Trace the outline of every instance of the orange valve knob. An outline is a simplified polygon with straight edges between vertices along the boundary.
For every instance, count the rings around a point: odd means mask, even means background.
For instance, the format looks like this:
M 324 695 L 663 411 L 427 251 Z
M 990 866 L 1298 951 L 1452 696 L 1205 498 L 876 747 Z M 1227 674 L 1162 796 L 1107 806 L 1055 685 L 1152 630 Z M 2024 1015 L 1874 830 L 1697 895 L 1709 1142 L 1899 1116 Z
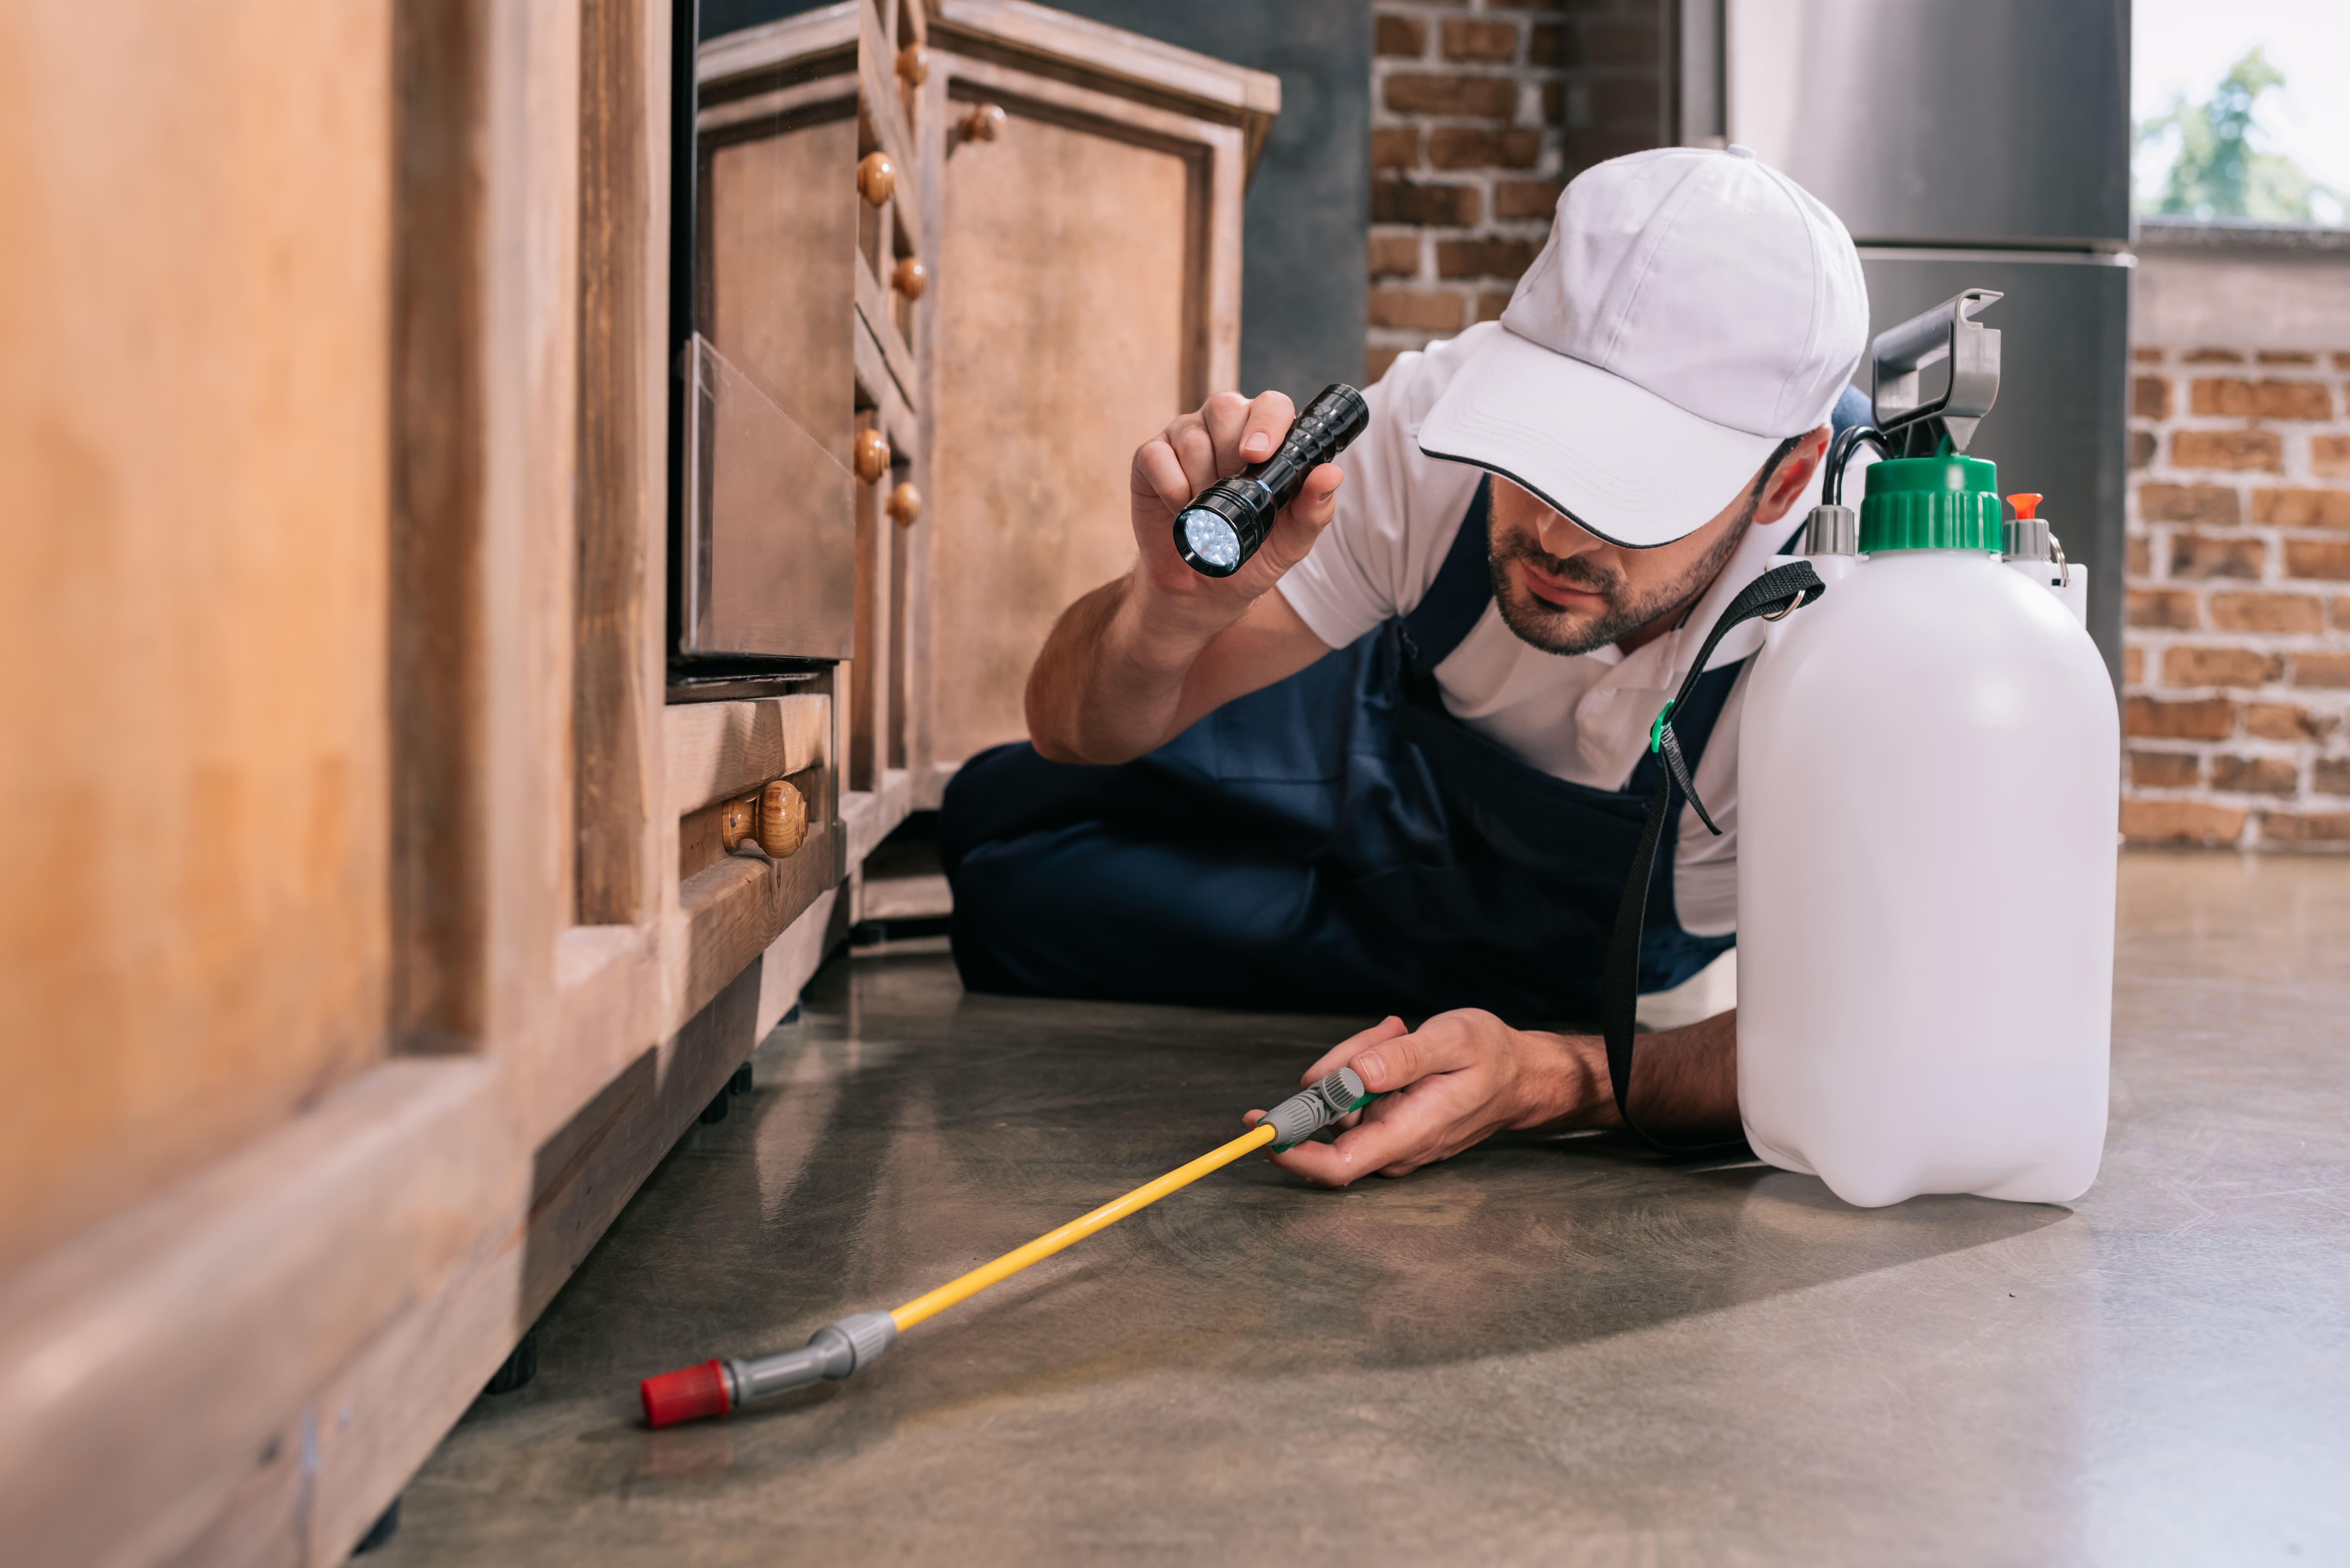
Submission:
M 899 51 L 896 60 L 896 73 L 909 87 L 919 87 L 927 81 L 930 67 L 928 51 L 920 45 L 910 45 Z
M 927 270 L 920 259 L 907 255 L 897 262 L 890 276 L 891 286 L 909 301 L 920 299 L 927 283 Z
M 2050 520 L 2039 516 L 2036 509 L 2044 497 L 2038 493 L 2022 493 L 2006 497 L 2014 509 L 2014 516 L 2002 524 L 2002 556 L 2005 560 L 2056 564 L 2052 582 L 2060 587 L 2069 582 L 2069 570 L 2063 566 L 2063 549 L 2051 530 Z

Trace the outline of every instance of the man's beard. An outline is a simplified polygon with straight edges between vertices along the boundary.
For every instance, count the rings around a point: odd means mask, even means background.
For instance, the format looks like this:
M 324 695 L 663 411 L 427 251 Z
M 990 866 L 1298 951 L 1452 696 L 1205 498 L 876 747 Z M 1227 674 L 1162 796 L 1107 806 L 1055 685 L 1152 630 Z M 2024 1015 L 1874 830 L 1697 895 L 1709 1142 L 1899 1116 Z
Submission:
M 1506 625 L 1520 639 L 1554 655 L 1579 655 L 1611 644 L 1684 603 L 1693 601 L 1716 576 L 1744 537 L 1755 509 L 1752 497 L 1742 514 L 1709 553 L 1671 583 L 1635 593 L 1622 576 L 1596 564 L 1589 556 L 1554 557 L 1542 551 L 1534 536 L 1496 536 L 1489 562 L 1495 598 Z M 1596 613 L 1562 608 L 1542 600 L 1513 579 L 1506 567 L 1513 559 L 1524 559 L 1552 578 L 1600 597 Z

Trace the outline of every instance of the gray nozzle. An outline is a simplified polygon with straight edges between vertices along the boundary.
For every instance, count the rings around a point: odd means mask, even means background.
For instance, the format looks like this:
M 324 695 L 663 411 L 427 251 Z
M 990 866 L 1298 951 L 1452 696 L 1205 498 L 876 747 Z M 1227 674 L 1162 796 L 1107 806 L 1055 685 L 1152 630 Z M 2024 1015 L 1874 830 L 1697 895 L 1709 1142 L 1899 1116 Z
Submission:
M 1853 556 L 1858 554 L 1858 527 L 1856 513 L 1852 509 L 1840 504 L 1825 504 L 1814 507 L 1807 518 L 1804 554 L 1810 556 Z
M 1280 1103 L 1266 1114 L 1264 1120 L 1277 1128 L 1274 1149 L 1285 1149 L 1311 1137 L 1315 1132 L 1374 1098 L 1367 1092 L 1359 1076 L 1349 1067 L 1342 1067 Z
M 869 1312 L 852 1315 L 820 1328 L 802 1349 L 752 1360 L 733 1360 L 725 1363 L 735 1404 L 825 1379 L 843 1379 L 877 1359 L 893 1341 L 897 1332 L 894 1320 L 888 1312 Z

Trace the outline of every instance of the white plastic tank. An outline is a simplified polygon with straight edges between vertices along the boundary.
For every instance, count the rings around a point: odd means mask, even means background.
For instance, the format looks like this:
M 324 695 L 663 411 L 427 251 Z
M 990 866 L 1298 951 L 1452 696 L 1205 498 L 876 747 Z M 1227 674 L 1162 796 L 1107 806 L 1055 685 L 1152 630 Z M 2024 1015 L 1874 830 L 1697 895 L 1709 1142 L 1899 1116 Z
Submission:
M 1828 592 L 1773 628 L 1752 675 L 1740 736 L 1738 1085 L 1746 1135 L 1770 1164 L 1818 1176 L 1846 1202 L 1877 1207 L 1924 1193 L 1968 1193 L 2025 1201 L 2067 1201 L 2092 1184 L 2101 1158 L 2107 1104 L 2119 759 L 2116 701 L 2099 652 L 2057 593 L 2003 564 L 1995 471 L 1990 462 L 1948 455 L 1873 464 L 1860 519 L 1860 557 L 1818 559 Z

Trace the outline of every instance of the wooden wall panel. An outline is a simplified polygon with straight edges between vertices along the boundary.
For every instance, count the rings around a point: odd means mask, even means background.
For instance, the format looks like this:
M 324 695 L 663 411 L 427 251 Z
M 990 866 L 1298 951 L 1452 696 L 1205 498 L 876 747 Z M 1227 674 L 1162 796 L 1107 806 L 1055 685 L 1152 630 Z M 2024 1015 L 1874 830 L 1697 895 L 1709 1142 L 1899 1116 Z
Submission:
M 383 0 L 292 7 L 238 0 L 195 7 L 153 1 L 21 0 L 0 15 L 0 667 L 8 670 L 7 742 L 0 748 L 0 1013 L 8 1092 L 0 1096 L 0 1264 L 130 1200 L 285 1118 L 380 1054 L 387 988 L 386 502 L 391 7 Z
M 1127 501 L 1131 452 L 1180 411 L 1195 358 L 1189 349 L 1197 264 L 1191 261 L 1195 162 L 1178 153 L 1014 112 L 1000 141 L 962 145 L 945 165 L 936 333 L 953 351 L 940 355 L 931 466 L 936 476 L 934 744 L 940 760 L 959 760 L 990 744 L 1026 737 L 1022 698 L 1029 664 L 1063 607 L 1129 566 L 1135 553 Z

